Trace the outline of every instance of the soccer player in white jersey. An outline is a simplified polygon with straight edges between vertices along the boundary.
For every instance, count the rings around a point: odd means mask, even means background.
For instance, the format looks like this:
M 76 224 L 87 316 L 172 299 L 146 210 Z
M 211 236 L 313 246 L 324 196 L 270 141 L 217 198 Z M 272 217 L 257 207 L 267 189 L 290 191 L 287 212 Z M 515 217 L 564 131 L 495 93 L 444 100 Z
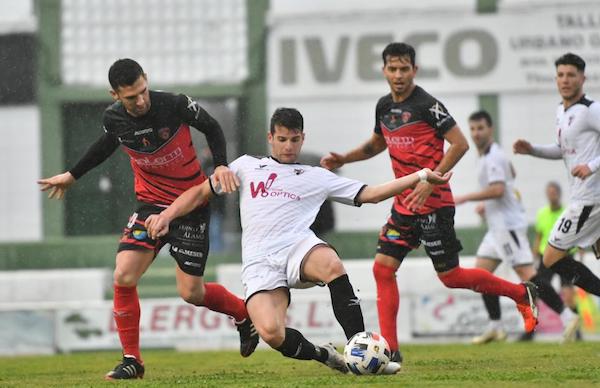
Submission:
M 576 246 L 583 248 L 592 246 L 597 257 L 600 253 L 597 246 L 600 235 L 600 166 L 600 103 L 587 99 L 583 91 L 583 85 L 585 81 L 585 61 L 580 57 L 571 53 L 567 53 L 556 60 L 556 83 L 563 102 L 557 107 L 556 124 L 556 142 L 548 145 L 536 145 L 522 139 L 517 140 L 512 147 L 516 154 L 525 154 L 548 159 L 563 159 L 568 172 L 570 188 L 570 202 L 555 224 L 543 256 L 543 264 L 567 279 L 573 279 L 574 284 L 594 295 L 600 296 L 600 280 L 583 263 L 576 261 L 568 255 L 569 249 Z
M 242 282 L 244 286 L 247 309 L 260 336 L 264 341 L 287 357 L 304 360 L 317 360 L 336 370 L 344 373 L 348 371 L 343 358 L 331 344 L 316 346 L 307 340 L 299 331 L 286 326 L 286 314 L 290 299 L 289 288 L 308 288 L 316 284 L 328 286 L 335 316 L 348 338 L 365 329 L 360 305 L 342 263 L 335 250 L 309 230 L 322 203 L 328 198 L 344 204 L 359 206 L 363 203 L 377 203 L 423 181 L 441 185 L 448 181 L 450 174 L 443 175 L 425 169 L 377 186 L 368 186 L 361 182 L 339 176 L 325 169 L 296 163 L 304 140 L 303 118 L 297 110 L 290 108 L 278 108 L 272 116 L 268 140 L 271 146 L 271 157 L 241 156 L 228 166 L 239 180 L 242 235 Z M 168 209 L 145 221 L 151 237 L 157 237 L 167 233 L 170 221 L 187 213 L 221 191 L 210 180 L 183 193 Z M 400 370 L 400 363 L 391 362 L 383 372 L 388 375 Z
M 515 173 L 512 165 L 501 148 L 494 140 L 494 130 L 490 114 L 485 111 L 477 111 L 470 115 L 469 122 L 471 137 L 479 153 L 478 169 L 479 191 L 455 196 L 456 205 L 471 201 L 483 202 L 485 217 L 488 229 L 476 253 L 476 267 L 493 273 L 503 260 L 512 267 L 522 281 L 530 281 L 537 286 L 539 297 L 560 316 L 565 328 L 564 341 L 573 340 L 580 318 L 564 305 L 560 297 L 546 279 L 537 274 L 533 264 L 533 257 L 527 235 L 527 224 L 525 212 L 514 184 Z M 482 334 L 473 338 L 473 343 L 480 344 L 505 340 L 507 336 L 502 326 L 499 295 L 481 294 L 490 319 L 488 329 Z

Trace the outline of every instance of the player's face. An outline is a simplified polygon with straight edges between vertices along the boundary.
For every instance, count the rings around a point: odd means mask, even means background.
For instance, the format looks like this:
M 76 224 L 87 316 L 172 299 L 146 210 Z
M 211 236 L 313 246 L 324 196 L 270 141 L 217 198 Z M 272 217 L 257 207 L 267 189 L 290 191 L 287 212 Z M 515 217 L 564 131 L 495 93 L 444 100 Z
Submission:
M 469 121 L 470 131 L 471 137 L 474 143 L 479 150 L 483 149 L 487 147 L 493 138 L 493 131 L 492 127 L 488 125 L 486 119 L 482 119 L 478 120 L 473 120 Z
M 390 87 L 392 94 L 399 96 L 401 96 L 411 91 L 413 81 L 417 71 L 417 66 L 413 66 L 408 56 L 395 57 L 387 56 L 385 64 L 383 68 L 383 73 Z
M 556 81 L 559 92 L 562 98 L 566 100 L 576 99 L 582 92 L 583 84 L 585 80 L 585 76 L 583 72 L 579 71 L 574 65 L 559 65 L 557 68 Z
M 118 91 L 111 90 L 111 94 L 115 100 L 120 100 L 129 114 L 135 117 L 139 117 L 145 115 L 149 110 L 151 105 L 147 80 L 145 75 L 141 75 L 132 85 L 118 87 Z
M 271 152 L 273 157 L 274 157 L 282 163 L 293 163 L 297 161 L 304 139 L 304 133 L 298 130 L 290 129 L 284 126 L 276 125 L 274 127 L 274 133 L 269 132 L 268 136 L 268 140 L 271 146 Z
M 546 194 L 548 201 L 551 205 L 556 205 L 560 204 L 561 198 L 561 196 L 558 190 L 553 186 L 548 186 L 546 190 Z

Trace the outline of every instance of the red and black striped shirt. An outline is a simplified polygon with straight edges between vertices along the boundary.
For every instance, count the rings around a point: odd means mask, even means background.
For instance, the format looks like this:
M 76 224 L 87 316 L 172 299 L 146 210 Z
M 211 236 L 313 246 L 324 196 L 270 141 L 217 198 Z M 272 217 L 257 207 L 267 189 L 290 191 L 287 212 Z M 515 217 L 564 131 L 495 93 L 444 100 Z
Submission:
M 213 156 L 215 166 L 226 165 L 226 147 L 224 135 L 217 121 L 213 118 L 193 100 L 186 96 L 154 91 L 150 91 L 150 111 L 142 117 L 134 117 L 128 114 L 120 102 L 116 102 L 106 109 L 103 119 L 105 133 L 87 152 L 71 171 L 72 175 L 77 179 L 84 174 L 105 160 L 121 145 L 130 158 L 131 166 L 134 173 L 135 192 L 138 201 L 166 207 L 188 188 L 201 183 L 206 179 L 193 145 L 189 126 L 192 126 L 205 134 Z
M 443 104 L 417 85 L 410 96 L 402 102 L 394 102 L 390 93 L 379 100 L 376 107 L 376 114 L 374 131 L 385 138 L 391 160 L 394 173 L 397 178 L 410 174 L 424 168 L 436 169 L 444 155 L 444 134 L 457 124 Z M 455 206 L 449 184 L 434 187 L 433 191 L 422 208 L 415 213 L 404 206 L 401 202 L 413 191 L 409 188 L 394 198 L 394 209 L 401 214 L 409 215 L 418 214 L 428 214 L 442 207 Z

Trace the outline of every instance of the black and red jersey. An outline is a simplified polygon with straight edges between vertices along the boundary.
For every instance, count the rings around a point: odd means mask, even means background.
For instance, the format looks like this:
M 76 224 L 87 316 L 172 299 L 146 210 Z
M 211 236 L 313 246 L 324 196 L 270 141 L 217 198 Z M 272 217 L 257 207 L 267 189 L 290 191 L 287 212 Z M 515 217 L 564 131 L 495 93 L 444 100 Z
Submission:
M 136 197 L 139 201 L 160 206 L 168 206 L 181 194 L 190 187 L 202 183 L 206 178 L 196 154 L 190 134 L 190 125 L 205 134 L 216 166 L 226 164 L 226 149 L 224 136 L 218 122 L 213 118 L 193 100 L 186 96 L 154 91 L 150 91 L 150 110 L 144 116 L 136 117 L 129 115 L 121 103 L 117 101 L 106 109 L 103 117 L 104 135 L 94 144 L 70 172 L 77 179 L 109 157 L 120 145 L 129 156 L 134 175 Z
M 457 124 L 443 104 L 417 85 L 408 98 L 401 102 L 394 102 L 390 93 L 380 99 L 376 107 L 375 132 L 385 138 L 391 160 L 394 173 L 397 178 L 413 173 L 423 168 L 435 169 L 441 161 L 444 155 L 444 134 Z M 454 206 L 453 198 L 449 185 L 434 186 L 432 193 L 423 206 L 416 214 L 427 214 L 432 212 L 441 207 Z M 416 213 L 403 206 L 402 202 L 413 190 L 408 189 L 395 197 L 394 206 L 397 212 L 407 215 L 412 215 Z

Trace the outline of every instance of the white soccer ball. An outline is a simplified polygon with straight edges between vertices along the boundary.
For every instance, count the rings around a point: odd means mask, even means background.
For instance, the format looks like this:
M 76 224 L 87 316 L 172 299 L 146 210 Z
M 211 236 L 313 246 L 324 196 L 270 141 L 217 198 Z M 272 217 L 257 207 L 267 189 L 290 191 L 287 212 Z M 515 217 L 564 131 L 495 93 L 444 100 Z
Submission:
M 375 332 L 359 332 L 349 339 L 344 349 L 344 358 L 349 369 L 354 374 L 359 375 L 380 374 L 390 361 L 390 349 L 388 344 L 384 337 Z

